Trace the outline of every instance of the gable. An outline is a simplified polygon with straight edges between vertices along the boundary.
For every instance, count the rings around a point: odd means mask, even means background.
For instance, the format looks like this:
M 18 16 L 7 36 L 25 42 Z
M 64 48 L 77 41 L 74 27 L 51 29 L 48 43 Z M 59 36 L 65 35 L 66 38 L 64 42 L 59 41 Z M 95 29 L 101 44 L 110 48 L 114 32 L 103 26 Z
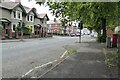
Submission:
M 30 10 L 29 15 L 36 15 L 31 11 Z
M 13 10 L 19 11 L 23 12 L 23 9 L 19 6 L 15 7 Z

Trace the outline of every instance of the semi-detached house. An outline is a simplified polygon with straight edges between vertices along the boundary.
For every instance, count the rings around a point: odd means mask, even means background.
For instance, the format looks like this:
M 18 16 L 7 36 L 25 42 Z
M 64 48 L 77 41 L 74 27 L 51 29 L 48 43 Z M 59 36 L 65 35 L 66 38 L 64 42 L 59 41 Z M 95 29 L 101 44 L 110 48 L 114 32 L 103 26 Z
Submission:
M 22 5 L 20 4 L 22 3 L 16 2 L 4 2 L 0 3 L 0 11 L 2 11 L 2 14 L 0 16 L 0 24 L 1 22 L 0 26 L 2 29 L 1 28 L 2 32 L 2 39 L 4 39 L 9 38 L 7 39 L 16 38 L 20 38 L 20 36 L 18 36 L 18 32 L 17 29 L 16 29 L 20 21 L 22 21 L 26 24 L 24 25 L 27 26 L 31 27 L 32 31 L 32 34 L 29 36 L 34 37 L 34 36 L 41 37 L 45 37 L 47 33 L 46 34 L 47 25 L 46 27 L 47 23 L 47 22 L 49 19 L 47 15 L 48 14 L 44 14 L 45 15 L 41 17 L 41 15 L 44 15 L 42 14 L 40 14 L 36 13 L 36 9 L 34 8 L 29 8 Z

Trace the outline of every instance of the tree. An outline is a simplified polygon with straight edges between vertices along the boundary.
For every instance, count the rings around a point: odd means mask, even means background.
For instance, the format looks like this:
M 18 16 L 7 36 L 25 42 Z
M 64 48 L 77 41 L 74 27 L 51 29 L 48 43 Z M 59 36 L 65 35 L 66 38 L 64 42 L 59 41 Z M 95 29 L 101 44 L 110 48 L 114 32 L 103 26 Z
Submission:
M 48 6 L 49 6 L 51 11 L 53 12 L 51 13 L 57 17 L 60 17 L 64 19 L 66 16 L 67 18 L 68 19 L 72 21 L 77 20 L 79 21 L 82 20 L 84 24 L 89 25 L 87 26 L 91 27 L 97 31 L 99 35 L 101 34 L 102 24 L 102 22 L 106 22 L 106 26 L 107 28 L 111 28 L 113 29 L 117 26 L 118 22 L 118 6 L 117 2 L 58 2 L 60 3 L 56 2 L 47 2 Z

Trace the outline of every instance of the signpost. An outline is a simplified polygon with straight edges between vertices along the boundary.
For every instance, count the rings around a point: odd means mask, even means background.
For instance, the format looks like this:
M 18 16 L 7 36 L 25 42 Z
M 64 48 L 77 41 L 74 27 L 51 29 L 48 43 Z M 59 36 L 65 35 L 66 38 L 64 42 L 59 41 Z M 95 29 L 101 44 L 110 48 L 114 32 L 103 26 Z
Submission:
M 24 22 L 21 20 L 20 19 L 19 26 L 21 29 L 21 41 L 23 41 L 23 26 L 25 26 Z
M 81 42 L 81 31 L 83 28 L 83 24 L 81 20 L 78 25 L 78 26 L 80 30 L 79 41 L 80 44 Z

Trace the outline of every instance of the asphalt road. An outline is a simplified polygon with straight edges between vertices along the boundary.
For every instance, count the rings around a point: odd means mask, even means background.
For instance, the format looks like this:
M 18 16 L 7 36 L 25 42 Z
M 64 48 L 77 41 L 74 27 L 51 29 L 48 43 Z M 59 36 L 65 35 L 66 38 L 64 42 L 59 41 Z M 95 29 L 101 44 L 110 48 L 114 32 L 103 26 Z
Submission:
M 5 78 L 19 78 L 28 71 L 32 68 L 37 67 L 35 66 L 39 66 L 46 63 L 57 59 L 64 53 L 65 49 L 64 50 L 63 46 L 68 45 L 75 42 L 78 42 L 78 37 L 60 37 L 56 36 L 52 38 L 43 39 L 43 40 L 38 39 L 26 40 L 23 42 L 14 42 L 2 43 L 2 77 Z M 89 41 L 94 39 L 88 36 L 83 36 L 82 39 L 83 43 L 85 41 Z

